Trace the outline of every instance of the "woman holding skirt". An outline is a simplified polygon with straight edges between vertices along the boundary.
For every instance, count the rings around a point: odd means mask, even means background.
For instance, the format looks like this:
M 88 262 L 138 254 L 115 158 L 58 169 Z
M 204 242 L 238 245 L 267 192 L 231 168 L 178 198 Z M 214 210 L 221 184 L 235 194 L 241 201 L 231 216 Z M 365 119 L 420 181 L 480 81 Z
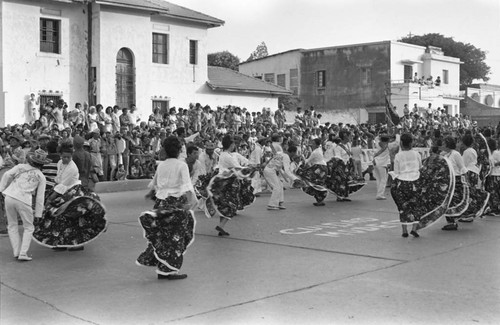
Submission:
M 59 149 L 61 158 L 57 164 L 57 174 L 55 178 L 55 185 L 48 197 L 45 203 L 45 209 L 42 218 L 36 220 L 35 225 L 34 239 L 41 245 L 56 250 L 67 250 L 78 251 L 84 249 L 84 245 L 94 240 L 105 231 L 107 227 L 107 223 L 104 206 L 100 202 L 98 196 L 94 193 L 84 189 L 79 178 L 79 170 L 72 158 L 73 152 L 73 147 L 71 143 L 63 143 Z
M 467 169 L 467 179 L 470 190 L 470 200 L 468 209 L 464 212 L 463 216 L 458 220 L 461 222 L 472 222 L 474 218 L 482 216 L 487 205 L 490 195 L 487 191 L 484 190 L 482 185 L 485 182 L 480 180 L 480 169 L 478 165 L 478 153 L 473 147 L 474 139 L 471 134 L 465 134 L 462 138 L 462 143 L 466 148 L 463 153 L 462 156 L 465 166 Z M 488 170 L 487 174 L 491 173 L 490 167 L 490 163 L 488 160 Z
M 458 226 L 457 221 L 468 208 L 469 204 L 469 187 L 466 180 L 467 168 L 466 168 L 462 157 L 459 152 L 456 151 L 456 141 L 453 137 L 449 136 L 444 139 L 442 150 L 442 155 L 450 161 L 455 177 L 455 183 L 453 197 L 449 206 L 444 215 L 446 217 L 447 223 L 441 230 L 457 230 Z
M 420 175 L 419 171 L 422 165 L 421 155 L 418 152 L 411 150 L 413 137 L 406 133 L 401 136 L 401 151 L 396 154 L 394 161 L 394 170 L 391 174 L 393 181 L 391 188 L 391 195 L 395 202 L 398 208 L 400 217 L 400 221 L 402 225 L 402 237 L 408 237 L 407 225 L 412 226 L 411 234 L 415 237 L 419 237 L 417 230 L 419 216 L 415 214 L 416 208 L 419 202 L 417 192 L 417 182 Z
M 325 186 L 328 175 L 328 169 L 325 162 L 321 145 L 321 140 L 317 138 L 311 140 L 311 147 L 313 150 L 308 159 L 306 159 L 305 164 L 298 169 L 296 173 L 305 184 L 305 186 L 301 188 L 305 193 L 314 197 L 316 201 L 312 205 L 319 206 L 325 206 L 324 199 L 328 196 L 328 191 Z
M 394 171 L 389 172 L 394 180 L 391 187 L 391 194 L 398 208 L 402 225 L 402 237 L 408 237 L 407 226 L 412 225 L 411 235 L 415 237 L 419 237 L 417 230 L 427 227 L 441 217 L 446 210 L 451 200 L 454 182 L 454 178 L 451 170 L 451 166 L 445 158 L 441 157 L 438 153 L 438 148 L 433 149 L 434 153 L 422 163 L 420 153 L 411 150 L 412 138 L 411 134 L 406 133 L 401 136 L 401 151 L 396 154 L 394 164 Z
M 341 142 L 334 148 L 335 156 L 328 161 L 327 164 L 329 175 L 326 184 L 329 190 L 336 194 L 338 202 L 350 202 L 349 195 L 358 191 L 367 183 L 364 180 L 357 177 L 352 157 L 351 146 L 350 144 L 351 136 L 348 131 L 340 131 L 339 135 Z
M 491 173 L 486 179 L 485 189 L 490 193 L 489 206 L 490 210 L 490 214 L 494 216 L 500 216 L 500 150 L 497 149 L 497 142 L 493 139 L 489 139 L 488 142 L 489 149 L 491 150 L 492 154 L 490 159 L 492 168 Z
M 231 135 L 226 135 L 222 140 L 223 152 L 219 155 L 218 172 L 210 181 L 207 187 L 208 197 L 206 201 L 205 213 L 208 218 L 219 217 L 219 225 L 215 228 L 218 232 L 218 236 L 229 236 L 228 232 L 224 230 L 225 225 L 236 215 L 238 210 L 242 210 L 247 206 L 254 202 L 255 198 L 251 184 L 251 180 L 257 168 L 255 167 L 242 167 L 233 153 L 235 149 L 235 143 Z
M 149 186 L 152 191 L 149 195 L 155 199 L 154 210 L 143 212 L 139 218 L 139 222 L 144 231 L 144 235 L 148 243 L 146 250 L 140 254 L 136 261 L 138 265 L 155 267 L 159 279 L 177 280 L 187 278 L 186 274 L 179 274 L 183 261 L 183 257 L 187 249 L 194 241 L 195 223 L 196 223 L 192 209 L 196 206 L 197 202 L 193 186 L 191 182 L 188 166 L 185 162 L 178 159 L 182 144 L 178 138 L 172 135 L 164 140 L 163 146 L 167 155 L 167 159 L 159 164 L 153 179 Z

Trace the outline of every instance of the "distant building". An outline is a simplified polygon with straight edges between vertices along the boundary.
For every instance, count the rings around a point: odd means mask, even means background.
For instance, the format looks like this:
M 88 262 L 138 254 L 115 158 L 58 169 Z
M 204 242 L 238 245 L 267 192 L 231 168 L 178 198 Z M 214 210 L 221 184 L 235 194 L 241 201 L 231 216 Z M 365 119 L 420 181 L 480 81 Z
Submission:
M 42 105 L 51 99 L 63 98 L 72 109 L 76 102 L 125 107 L 135 104 L 143 118 L 149 115 L 155 106 L 165 110 L 173 106 L 186 108 L 191 102 L 213 105 L 217 103 L 225 105 L 237 102 L 242 106 L 267 104 L 277 106 L 276 93 L 289 93 L 279 87 L 260 82 L 264 91 L 253 84 L 254 89 L 245 90 L 242 85 L 237 92 L 229 87 L 220 87 L 221 80 L 210 82 L 207 64 L 208 29 L 223 25 L 225 21 L 161 0 L 5 0 L 0 2 L 0 27 L 2 34 L 0 45 L 0 125 L 29 122 L 28 107 L 31 92 L 40 99 L 37 105 Z M 222 98 L 229 92 L 236 96 Z M 216 79 L 224 72 L 213 73 Z M 255 105 L 254 110 L 263 108 Z M 228 99 L 226 104 L 221 99 Z
M 471 116 L 471 119 L 478 122 L 478 126 L 496 126 L 500 121 L 500 85 L 480 84 L 473 84 L 463 89 L 462 94 L 463 98 L 460 103 L 460 111 L 462 114 Z
M 272 55 L 252 61 L 244 62 L 239 65 L 240 72 L 286 88 L 299 98 L 304 109 L 314 106 L 317 111 L 349 111 L 357 123 L 368 121 L 377 122 L 385 122 L 385 92 L 391 92 L 390 100 L 397 108 L 397 112 L 402 116 L 405 103 L 411 109 L 416 103 L 420 110 L 428 109 L 430 103 L 433 109 L 441 108 L 452 114 L 459 113 L 459 75 L 460 59 L 446 56 L 439 48 L 418 46 L 394 41 L 383 41 L 371 43 L 329 47 L 316 49 L 296 49 Z M 416 72 L 417 79 L 424 78 L 422 83 L 414 82 Z M 439 87 L 435 82 L 438 76 L 441 80 Z M 432 76 L 432 84 L 426 80 Z
M 196 97 L 203 103 L 209 105 L 213 108 L 219 106 L 224 106 L 229 105 L 247 108 L 247 111 L 252 112 L 262 111 L 262 107 L 271 108 L 274 112 L 278 107 L 278 96 L 291 95 L 291 92 L 285 88 L 270 83 L 264 82 L 227 68 L 208 66 L 208 79 L 205 89 L 201 88 Z

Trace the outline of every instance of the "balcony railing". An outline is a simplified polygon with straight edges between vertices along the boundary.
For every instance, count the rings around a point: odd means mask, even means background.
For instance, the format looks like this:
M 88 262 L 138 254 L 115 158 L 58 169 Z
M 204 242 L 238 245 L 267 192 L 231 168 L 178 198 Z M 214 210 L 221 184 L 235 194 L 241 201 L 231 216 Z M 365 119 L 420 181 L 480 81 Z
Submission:
M 391 80 L 391 95 L 396 96 L 419 100 L 431 100 L 435 98 L 440 97 L 451 99 L 461 99 L 464 97 L 457 93 L 444 93 L 443 88 L 439 86 L 422 85 L 418 83 L 410 82 L 407 80 L 402 79 L 400 80 Z

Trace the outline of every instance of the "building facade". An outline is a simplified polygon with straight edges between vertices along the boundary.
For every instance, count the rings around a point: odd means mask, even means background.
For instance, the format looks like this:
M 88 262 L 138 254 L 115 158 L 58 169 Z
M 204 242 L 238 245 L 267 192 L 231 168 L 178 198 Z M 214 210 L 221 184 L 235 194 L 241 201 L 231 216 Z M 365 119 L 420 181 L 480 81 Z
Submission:
M 160 0 L 75 0 L 71 1 L 65 0 L 7 0 L 1 2 L 1 24 L 2 32 L 1 59 L 2 91 L 0 101 L 0 125 L 28 121 L 27 102 L 31 92 L 40 97 L 39 104 L 61 97 L 70 105 L 79 102 L 101 103 L 105 106 L 118 105 L 123 108 L 135 103 L 140 115 L 149 115 L 153 107 L 186 106 L 191 102 L 196 102 L 196 92 L 205 86 L 207 79 L 207 32 L 209 28 L 221 26 L 224 21 Z
M 391 41 L 378 42 L 304 50 L 300 49 L 280 53 L 252 61 L 239 64 L 240 72 L 278 84 L 278 79 L 285 80 L 284 86 L 291 91 L 299 98 L 301 106 L 305 108 L 313 106 L 320 111 L 330 111 L 343 113 L 347 110 L 351 112 L 352 120 L 343 122 L 383 122 L 385 118 L 385 94 L 390 94 L 391 101 L 401 116 L 405 104 L 411 108 L 415 104 L 422 110 L 429 106 L 444 109 L 453 115 L 459 112 L 459 59 L 445 56 L 439 48 L 429 48 Z M 427 79 L 431 75 L 435 81 L 439 75 L 442 81 L 439 86 L 414 82 L 415 72 L 419 78 Z
M 270 102 L 277 106 L 277 100 L 274 91 L 288 93 L 284 89 L 271 85 L 266 85 L 268 92 L 254 92 L 241 89 L 233 98 L 224 90 L 213 91 L 208 85 L 207 53 L 208 29 L 224 25 L 222 20 L 161 0 L 5 0 L 0 2 L 0 25 L 2 36 L 0 43 L 0 125 L 29 122 L 28 105 L 30 94 L 34 93 L 40 106 L 52 99 L 63 98 L 72 109 L 77 102 L 95 105 L 128 107 L 134 103 L 143 118 L 149 115 L 153 107 L 168 108 L 173 106 L 186 108 L 191 103 L 199 102 L 203 105 L 223 105 L 222 100 L 229 99 L 225 105 L 238 103 L 243 106 L 250 106 L 255 110 Z
M 500 85 L 482 84 L 473 84 L 463 90 L 463 98 L 460 103 L 461 107 L 461 113 L 470 116 L 472 120 L 477 121 L 478 126 L 491 126 L 496 127 L 500 122 Z

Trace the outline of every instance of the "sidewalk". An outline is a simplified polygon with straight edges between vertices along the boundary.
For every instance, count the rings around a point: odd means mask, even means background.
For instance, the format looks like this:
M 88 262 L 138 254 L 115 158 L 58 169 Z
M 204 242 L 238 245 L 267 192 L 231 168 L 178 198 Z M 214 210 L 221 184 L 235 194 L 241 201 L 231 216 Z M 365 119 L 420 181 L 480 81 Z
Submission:
M 120 192 L 129 191 L 146 190 L 148 189 L 148 185 L 151 181 L 151 179 L 140 179 L 136 180 L 130 180 L 114 181 L 110 181 L 100 182 L 96 184 L 95 189 L 95 193 L 105 193 Z

